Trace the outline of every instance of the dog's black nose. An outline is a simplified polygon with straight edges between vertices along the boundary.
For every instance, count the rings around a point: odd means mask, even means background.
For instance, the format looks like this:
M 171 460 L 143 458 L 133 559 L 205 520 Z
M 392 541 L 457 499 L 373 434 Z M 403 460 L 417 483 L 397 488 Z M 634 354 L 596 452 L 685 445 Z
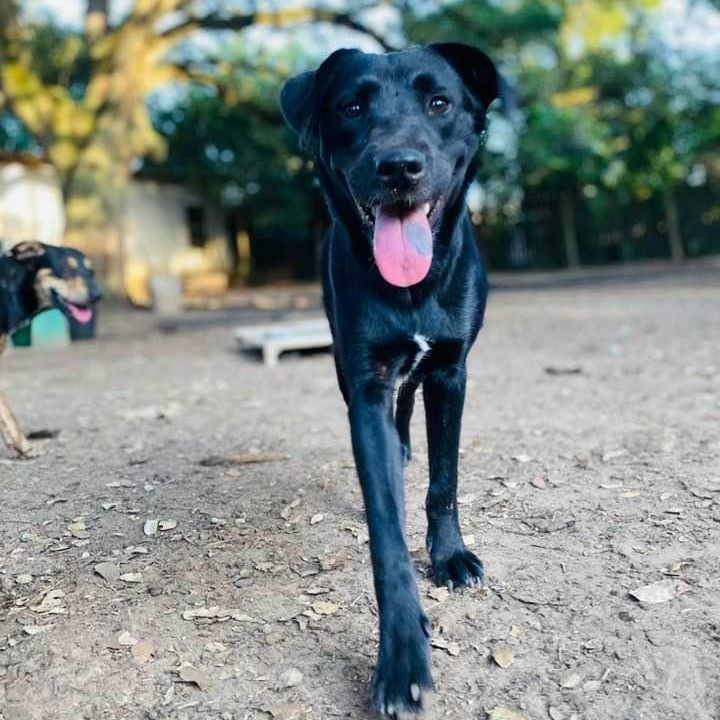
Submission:
M 379 156 L 376 162 L 376 170 L 379 176 L 386 182 L 408 181 L 414 183 L 421 179 L 425 171 L 425 158 L 418 150 L 409 149 L 397 149 L 386 152 Z

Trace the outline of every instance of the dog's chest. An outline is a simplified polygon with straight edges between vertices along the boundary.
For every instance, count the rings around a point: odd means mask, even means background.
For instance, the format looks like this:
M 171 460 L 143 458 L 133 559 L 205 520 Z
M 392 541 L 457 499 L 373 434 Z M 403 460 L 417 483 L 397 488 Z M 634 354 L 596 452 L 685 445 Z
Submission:
M 408 374 L 412 374 L 417 368 L 428 353 L 430 352 L 431 348 L 430 340 L 422 334 L 416 333 L 413 338 L 413 340 L 417 347 L 417 351 L 412 361 Z

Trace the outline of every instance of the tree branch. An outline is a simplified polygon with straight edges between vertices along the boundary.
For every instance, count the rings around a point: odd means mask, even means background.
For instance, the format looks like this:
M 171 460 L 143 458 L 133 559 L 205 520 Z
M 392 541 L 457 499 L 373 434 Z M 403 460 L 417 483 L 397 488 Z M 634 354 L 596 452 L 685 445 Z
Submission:
M 242 30 L 253 25 L 263 25 L 273 27 L 286 27 L 290 25 L 318 22 L 323 22 L 344 27 L 372 38 L 385 50 L 397 49 L 386 38 L 360 21 L 352 13 L 314 8 L 293 8 L 288 10 L 265 12 L 255 12 L 247 14 L 226 16 L 215 12 L 202 16 L 190 16 L 159 34 L 163 38 L 178 38 L 197 30 Z M 357 9 L 361 11 L 373 6 L 365 6 Z

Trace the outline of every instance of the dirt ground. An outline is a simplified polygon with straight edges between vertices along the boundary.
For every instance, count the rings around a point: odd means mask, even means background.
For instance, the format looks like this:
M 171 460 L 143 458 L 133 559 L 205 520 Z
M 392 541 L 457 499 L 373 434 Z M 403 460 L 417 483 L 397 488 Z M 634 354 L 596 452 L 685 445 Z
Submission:
M 195 720 L 365 718 L 377 638 L 372 587 L 361 501 L 353 468 L 345 415 L 328 355 L 290 356 L 272 371 L 233 351 L 231 325 L 197 326 L 163 336 L 147 314 L 105 313 L 99 341 L 54 352 L 16 351 L 2 358 L 0 382 L 26 429 L 61 429 L 58 438 L 36 442 L 38 458 L 18 462 L 0 447 L 0 719 L 5 720 Z M 720 711 L 720 268 L 716 264 L 680 273 L 573 286 L 498 291 L 490 299 L 486 326 L 472 356 L 461 462 L 461 512 L 464 531 L 487 565 L 487 588 L 448 595 L 433 589 L 425 556 L 423 502 L 428 466 L 420 411 L 414 421 L 415 458 L 407 473 L 409 538 L 417 563 L 421 595 L 434 627 L 433 663 L 438 693 L 429 717 L 622 720 L 718 720 Z M 639 603 L 629 593 L 659 580 L 675 596 L 657 604 Z M 220 462 L 238 453 L 268 462 L 249 464 Z

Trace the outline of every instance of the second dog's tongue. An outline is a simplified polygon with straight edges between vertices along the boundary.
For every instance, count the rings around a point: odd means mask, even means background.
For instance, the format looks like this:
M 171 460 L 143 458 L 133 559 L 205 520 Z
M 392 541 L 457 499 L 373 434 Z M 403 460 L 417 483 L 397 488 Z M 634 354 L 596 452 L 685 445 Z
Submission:
M 427 275 L 432 261 L 433 243 L 432 234 L 428 219 L 420 206 L 403 216 L 390 213 L 381 208 L 376 209 L 373 246 L 375 260 L 382 276 L 387 282 L 398 287 L 408 287 L 418 283 Z

